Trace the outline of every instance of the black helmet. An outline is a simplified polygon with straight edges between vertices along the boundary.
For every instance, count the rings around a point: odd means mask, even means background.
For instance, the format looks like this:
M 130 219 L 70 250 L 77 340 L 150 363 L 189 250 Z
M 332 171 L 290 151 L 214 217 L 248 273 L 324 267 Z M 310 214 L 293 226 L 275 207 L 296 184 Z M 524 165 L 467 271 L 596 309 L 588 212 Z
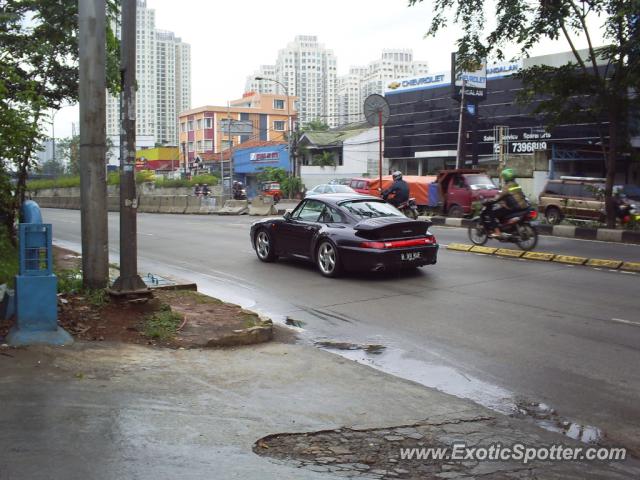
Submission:
M 392 173 L 392 176 L 393 180 L 401 180 L 402 178 L 402 172 L 398 170 Z

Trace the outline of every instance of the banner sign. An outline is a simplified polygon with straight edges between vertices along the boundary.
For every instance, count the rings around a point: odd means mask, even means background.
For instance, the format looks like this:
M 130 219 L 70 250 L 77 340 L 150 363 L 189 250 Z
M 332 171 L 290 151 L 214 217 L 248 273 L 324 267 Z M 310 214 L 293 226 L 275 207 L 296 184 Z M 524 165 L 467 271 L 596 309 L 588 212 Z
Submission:
M 466 101 L 477 102 L 486 99 L 487 75 L 487 71 L 486 60 L 481 63 L 475 71 L 458 71 L 457 67 L 456 53 L 452 52 L 451 74 L 453 90 L 453 98 L 460 100 L 462 95 L 462 88 L 464 83 L 464 93 Z
M 250 153 L 250 161 L 253 163 L 279 163 L 280 155 L 278 151 L 271 152 L 254 152 Z

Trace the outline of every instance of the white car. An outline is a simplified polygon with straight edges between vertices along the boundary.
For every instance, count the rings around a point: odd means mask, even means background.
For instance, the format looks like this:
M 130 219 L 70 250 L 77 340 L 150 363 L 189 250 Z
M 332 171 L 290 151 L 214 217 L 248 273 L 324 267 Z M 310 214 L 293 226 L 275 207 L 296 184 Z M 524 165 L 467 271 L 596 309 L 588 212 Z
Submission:
M 305 197 L 309 197 L 315 195 L 321 194 L 342 193 L 358 193 L 350 187 L 345 185 L 335 184 L 321 184 L 314 187 L 306 192 Z

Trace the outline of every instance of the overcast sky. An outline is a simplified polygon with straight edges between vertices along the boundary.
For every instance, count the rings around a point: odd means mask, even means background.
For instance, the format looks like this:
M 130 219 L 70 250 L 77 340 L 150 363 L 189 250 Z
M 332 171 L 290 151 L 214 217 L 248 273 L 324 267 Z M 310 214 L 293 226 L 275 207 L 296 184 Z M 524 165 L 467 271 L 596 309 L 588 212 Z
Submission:
M 147 0 L 147 6 L 156 10 L 156 28 L 172 31 L 191 47 L 192 59 L 192 106 L 211 105 L 226 105 L 227 101 L 241 97 L 247 76 L 253 73 L 261 64 L 274 64 L 279 50 L 292 41 L 296 35 L 316 35 L 320 43 L 333 51 L 337 59 L 338 75 L 346 74 L 350 66 L 365 65 L 379 57 L 383 48 L 409 48 L 413 50 L 415 60 L 428 60 L 431 71 L 435 72 L 450 69 L 450 55 L 459 31 L 451 28 L 434 38 L 424 38 L 431 18 L 430 0 L 409 8 L 407 0 L 194 0 Z M 77 107 L 64 107 L 56 116 L 56 139 L 71 135 L 71 122 L 77 121 Z M 561 52 L 569 49 L 563 41 L 538 47 L 534 54 Z

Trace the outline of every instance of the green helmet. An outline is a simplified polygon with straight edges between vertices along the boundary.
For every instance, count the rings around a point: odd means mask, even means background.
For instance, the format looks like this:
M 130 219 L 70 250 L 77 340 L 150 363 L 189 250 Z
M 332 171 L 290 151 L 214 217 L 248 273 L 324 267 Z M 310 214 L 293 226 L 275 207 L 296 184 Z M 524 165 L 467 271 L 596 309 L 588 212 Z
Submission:
M 508 169 L 504 169 L 501 173 L 501 176 L 504 181 L 509 181 L 514 179 L 515 177 L 515 175 L 512 169 L 510 168 L 506 168 Z

